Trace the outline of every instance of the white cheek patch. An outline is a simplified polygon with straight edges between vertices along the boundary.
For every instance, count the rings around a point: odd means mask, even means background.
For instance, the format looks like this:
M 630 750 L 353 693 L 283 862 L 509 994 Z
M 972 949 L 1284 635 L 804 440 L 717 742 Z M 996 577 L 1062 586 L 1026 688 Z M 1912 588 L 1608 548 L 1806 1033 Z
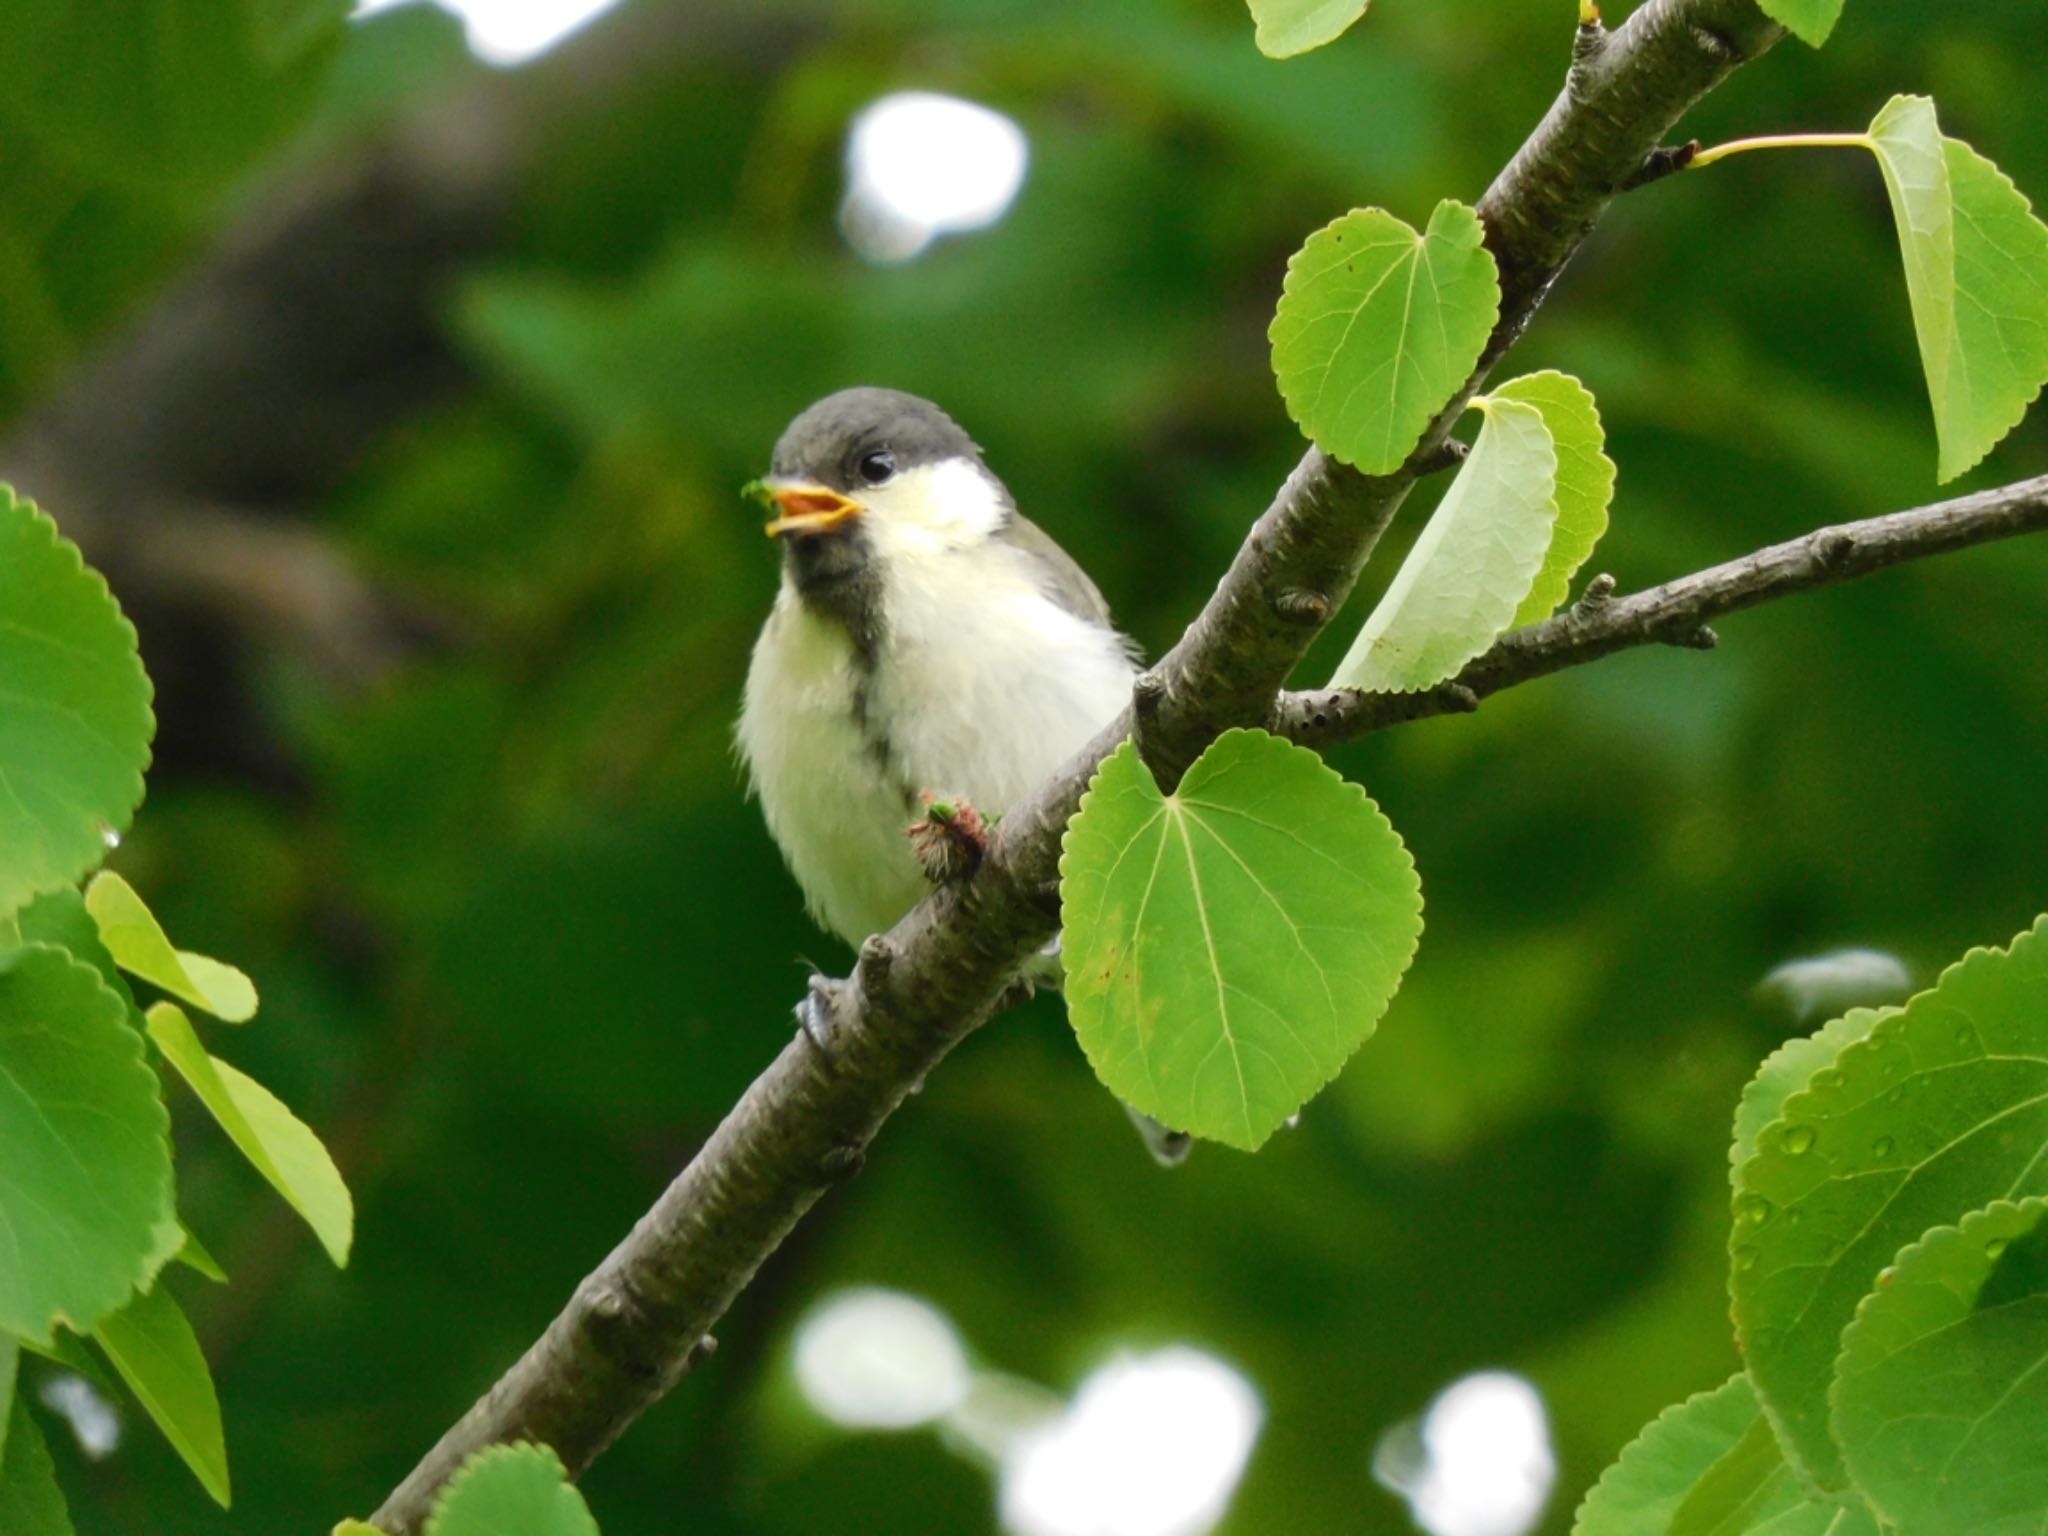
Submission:
M 884 548 L 935 549 L 956 548 L 978 544 L 997 531 L 1007 514 L 1006 502 L 996 482 L 969 459 L 955 458 L 906 470 L 884 486 L 861 491 L 871 536 Z

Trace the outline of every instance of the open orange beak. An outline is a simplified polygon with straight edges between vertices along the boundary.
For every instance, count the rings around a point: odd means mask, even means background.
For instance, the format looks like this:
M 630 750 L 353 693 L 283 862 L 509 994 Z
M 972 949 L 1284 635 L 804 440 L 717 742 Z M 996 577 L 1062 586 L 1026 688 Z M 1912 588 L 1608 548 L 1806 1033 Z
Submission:
M 770 538 L 788 535 L 811 536 L 832 531 L 858 515 L 863 510 L 859 502 L 816 483 L 787 481 L 768 481 L 763 485 L 780 514 L 766 524 L 765 531 Z

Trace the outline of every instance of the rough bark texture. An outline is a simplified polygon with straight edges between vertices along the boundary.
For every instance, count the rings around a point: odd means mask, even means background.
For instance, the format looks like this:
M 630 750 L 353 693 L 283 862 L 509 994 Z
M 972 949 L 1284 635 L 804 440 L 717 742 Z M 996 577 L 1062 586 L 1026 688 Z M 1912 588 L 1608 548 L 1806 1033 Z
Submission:
M 995 1010 L 1018 965 L 1054 932 L 1057 842 L 1097 761 L 1135 729 L 1148 762 L 1169 783 L 1225 728 L 1275 723 L 1276 695 L 1304 650 L 1344 600 L 1373 545 L 1486 371 L 1519 335 L 1552 282 L 1617 191 L 1636 179 L 1671 126 L 1703 94 L 1783 35 L 1749 0 L 1650 0 L 1617 32 L 1581 28 L 1567 88 L 1479 205 L 1502 277 L 1503 313 L 1480 370 L 1433 424 L 1401 472 L 1369 479 L 1310 449 L 1256 524 L 1202 614 L 1142 683 L 1130 712 L 1004 820 L 993 852 L 973 880 L 937 892 L 887 935 L 870 940 L 851 979 L 817 984 L 830 1055 L 799 1035 L 757 1080 L 686 1169 L 508 1373 L 435 1446 L 374 1517 L 393 1536 L 420 1529 L 438 1489 L 469 1454 L 493 1442 L 544 1440 L 578 1473 L 704 1353 L 707 1334 L 768 1255 L 827 1187 L 858 1169 L 867 1143 L 897 1106 L 952 1047 Z

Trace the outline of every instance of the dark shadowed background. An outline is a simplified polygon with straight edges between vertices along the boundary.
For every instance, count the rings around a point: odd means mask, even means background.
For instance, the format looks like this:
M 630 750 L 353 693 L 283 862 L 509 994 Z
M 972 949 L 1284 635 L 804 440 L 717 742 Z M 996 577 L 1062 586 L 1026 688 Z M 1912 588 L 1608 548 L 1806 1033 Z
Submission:
M 785 1040 L 807 962 L 842 968 L 846 952 L 809 926 L 733 766 L 730 722 L 776 559 L 737 493 L 795 410 L 836 386 L 883 382 L 937 398 L 974 433 L 1025 509 L 1080 558 L 1151 653 L 1172 642 L 1302 447 L 1270 381 L 1263 338 L 1286 258 L 1311 229 L 1360 202 L 1421 222 L 1440 196 L 1475 200 L 1559 87 L 1576 16 L 1569 1 L 1387 0 L 1335 47 L 1287 64 L 1261 58 L 1238 0 L 631 0 L 537 63 L 502 72 L 471 60 L 459 22 L 421 3 L 341 26 L 339 0 L 40 0 L 0 35 L 0 470 L 88 547 L 140 623 L 162 718 L 150 798 L 117 862 L 184 943 L 239 961 L 264 989 L 261 1021 L 219 1044 L 326 1133 L 360 1204 L 355 1262 L 340 1274 L 189 1105 L 178 1106 L 182 1208 L 235 1283 L 173 1282 L 206 1338 L 225 1403 L 238 1503 L 218 1513 L 140 1418 L 105 1461 L 52 1436 L 81 1533 L 313 1532 L 368 1509 L 531 1338 Z M 1734 1368 L 1724 1304 L 1727 1121 L 1747 1072 L 1798 1021 L 1754 987 L 1780 961 L 1852 944 L 1895 952 L 1923 982 L 1969 944 L 2006 940 L 2048 903 L 2048 547 L 2022 540 L 1729 619 L 1718 652 L 1633 653 L 1341 752 L 1411 843 L 1429 901 L 1422 953 L 1377 1039 L 1257 1158 L 1205 1147 L 1182 1172 L 1155 1171 L 1044 1000 L 973 1038 L 886 1131 L 860 1178 L 824 1203 L 726 1320 L 717 1356 L 599 1463 L 583 1486 L 608 1536 L 997 1530 L 995 1484 L 957 1442 L 830 1428 L 792 1384 L 790 1339 L 805 1310 L 849 1285 L 889 1285 L 949 1314 L 976 1364 L 1067 1394 L 1116 1352 L 1186 1343 L 1244 1373 L 1265 1421 L 1224 1531 L 1407 1531 L 1408 1510 L 1371 1477 L 1378 1438 L 1469 1370 L 1506 1367 L 1541 1389 L 1560 1466 L 1548 1530 L 1648 1416 Z M 1621 486 L 1598 568 L 1639 587 L 1812 527 L 1933 499 L 1934 445 L 1881 181 L 1867 155 L 1750 157 L 1628 196 L 1570 270 L 1510 366 L 1570 368 L 1599 393 Z M 1946 127 L 2048 197 L 2048 32 L 2032 4 L 1855 0 L 1824 54 L 1791 42 L 1735 78 L 1689 125 L 1702 137 L 1861 126 L 1894 90 L 1933 93 Z M 988 103 L 1028 135 L 1027 178 L 1005 217 L 894 267 L 864 262 L 839 231 L 848 122 L 877 97 L 914 87 Z M 2048 467 L 2039 413 L 1965 483 L 1989 485 Z M 1419 498 L 1366 579 L 1381 582 L 1427 509 Z

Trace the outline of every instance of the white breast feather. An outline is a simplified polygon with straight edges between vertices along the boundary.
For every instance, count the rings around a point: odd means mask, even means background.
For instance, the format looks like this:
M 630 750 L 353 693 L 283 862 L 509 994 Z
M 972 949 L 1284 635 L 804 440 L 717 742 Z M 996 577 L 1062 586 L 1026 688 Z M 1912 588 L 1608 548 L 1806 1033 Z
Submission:
M 876 759 L 853 716 L 857 674 L 843 627 L 806 609 L 787 580 L 752 655 L 738 740 L 771 829 L 819 922 L 851 942 L 893 924 L 926 890 L 903 830 L 910 820 L 904 790 L 965 798 L 990 817 L 1008 809 L 1080 748 L 1126 704 L 1135 668 L 1120 637 L 1069 613 L 1046 596 L 1030 558 L 1004 543 L 985 541 L 1001 504 L 978 507 L 958 483 L 932 483 L 933 471 L 900 476 L 888 505 L 871 496 L 869 524 L 876 560 L 887 562 L 884 638 L 870 697 L 869 721 L 889 742 L 894 778 Z M 987 483 L 965 463 L 939 467 Z

